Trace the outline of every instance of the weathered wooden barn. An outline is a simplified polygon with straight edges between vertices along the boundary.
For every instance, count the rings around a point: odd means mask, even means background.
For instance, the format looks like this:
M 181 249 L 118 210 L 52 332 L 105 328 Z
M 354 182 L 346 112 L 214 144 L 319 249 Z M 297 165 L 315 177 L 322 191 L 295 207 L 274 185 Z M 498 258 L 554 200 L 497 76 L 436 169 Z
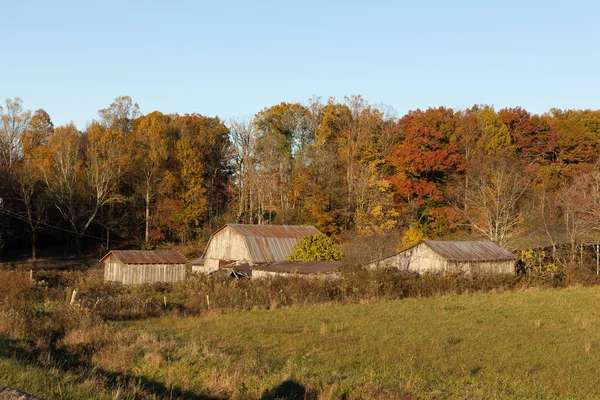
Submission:
M 422 273 L 429 272 L 463 272 L 469 274 L 492 273 L 514 273 L 516 257 L 510 252 L 494 242 L 476 241 L 443 241 L 425 240 L 393 256 L 369 263 L 364 266 L 370 268 L 390 266 L 406 271 Z
M 194 271 L 208 273 L 217 270 L 221 265 L 237 261 L 244 261 L 254 264 L 277 261 L 285 261 L 296 244 L 305 237 L 321 232 L 313 226 L 267 225 L 227 224 L 213 234 L 202 257 L 203 263 L 194 265 Z
M 251 279 L 257 279 L 277 277 L 288 277 L 292 276 L 311 277 L 316 277 L 335 278 L 339 277 L 339 270 L 343 263 L 332 261 L 306 261 L 300 262 L 278 261 L 269 263 L 255 265 L 252 269 Z
M 130 250 L 112 250 L 99 261 L 104 263 L 104 281 L 119 282 L 125 284 L 136 284 L 160 282 L 176 282 L 184 280 L 186 275 L 186 265 L 188 261 L 185 257 L 178 252 L 173 250 L 158 250 L 152 251 Z

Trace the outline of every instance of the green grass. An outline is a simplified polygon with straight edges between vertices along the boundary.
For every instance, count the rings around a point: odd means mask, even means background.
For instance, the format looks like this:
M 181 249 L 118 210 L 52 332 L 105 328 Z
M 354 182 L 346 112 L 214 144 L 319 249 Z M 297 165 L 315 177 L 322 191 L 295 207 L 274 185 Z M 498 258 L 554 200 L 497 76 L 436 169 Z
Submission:
M 105 387 L 93 374 L 86 376 L 64 371 L 58 368 L 45 367 L 37 360 L 30 362 L 10 357 L 10 353 L 24 351 L 23 348 L 15 347 L 11 341 L 0 340 L 0 385 L 15 388 L 50 399 L 112 399 L 116 391 Z
M 237 393 L 236 386 L 242 383 L 249 393 L 259 393 L 291 377 L 311 390 L 344 393 L 361 397 L 365 388 L 426 398 L 591 398 L 600 396 L 600 376 L 596 373 L 600 360 L 600 289 L 586 288 L 456 296 L 352 305 L 278 309 L 273 311 L 242 312 L 198 318 L 168 317 L 124 324 L 127 330 L 150 332 L 151 341 L 163 344 L 154 356 L 151 344 L 141 346 L 139 356 L 133 363 L 139 373 L 198 391 L 219 389 L 214 380 L 224 379 L 223 389 Z
M 44 368 L 39 356 L 29 359 L 10 356 L 19 350 L 14 342 L 0 340 L 0 383 L 46 398 L 118 398 L 120 378 L 126 398 L 138 390 L 141 398 L 258 398 L 275 390 L 282 382 L 291 380 L 304 387 L 308 398 L 473 398 L 507 399 L 600 398 L 600 376 L 597 372 L 600 361 L 600 288 L 578 288 L 421 298 L 347 305 L 326 305 L 214 314 L 197 317 L 166 317 L 114 323 L 110 339 L 87 358 L 90 367 L 76 369 Z M 77 343 L 77 334 L 70 341 Z

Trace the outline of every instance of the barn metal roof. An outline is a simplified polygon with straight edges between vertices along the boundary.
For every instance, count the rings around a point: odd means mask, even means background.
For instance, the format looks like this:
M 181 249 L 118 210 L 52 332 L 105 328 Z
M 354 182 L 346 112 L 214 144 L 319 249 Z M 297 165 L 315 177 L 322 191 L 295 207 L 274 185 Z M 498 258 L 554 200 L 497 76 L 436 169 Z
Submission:
M 230 224 L 228 224 L 216 231 L 211 238 L 228 226 L 242 236 L 247 247 L 251 261 L 255 263 L 277 261 L 285 261 L 291 252 L 294 246 L 302 239 L 310 235 L 322 233 L 313 226 L 279 225 Z
M 243 224 L 229 224 L 230 227 L 241 235 L 245 237 L 279 238 L 286 238 L 301 239 L 310 235 L 320 233 L 314 226 L 309 225 L 305 226 L 289 225 L 265 225 Z
M 299 262 L 277 261 L 271 263 L 253 266 L 252 269 L 267 271 L 272 272 L 285 273 L 314 274 L 323 273 L 325 274 L 337 272 L 342 265 L 342 263 L 333 261 L 315 261 Z
M 138 250 L 112 250 L 99 261 L 102 262 L 112 254 L 120 261 L 126 264 L 184 264 L 189 261 L 177 251 L 173 250 L 156 250 L 152 251 Z
M 447 260 L 452 261 L 499 261 L 512 260 L 516 259 L 515 255 L 494 242 L 488 241 L 442 241 L 426 240 L 420 243 L 423 243 L 436 253 Z

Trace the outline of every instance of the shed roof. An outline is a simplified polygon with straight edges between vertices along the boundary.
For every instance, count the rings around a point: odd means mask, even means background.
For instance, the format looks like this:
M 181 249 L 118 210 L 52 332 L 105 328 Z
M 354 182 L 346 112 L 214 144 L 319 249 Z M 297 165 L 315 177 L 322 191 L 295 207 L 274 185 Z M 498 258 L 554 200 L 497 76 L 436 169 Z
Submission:
M 267 271 L 272 272 L 285 273 L 314 274 L 323 273 L 325 274 L 337 272 L 342 265 L 342 263 L 333 261 L 313 261 L 299 262 L 281 261 L 271 262 L 271 263 L 254 266 L 252 269 Z
M 152 251 L 144 250 L 112 250 L 99 261 L 102 262 L 111 255 L 114 255 L 117 259 L 125 264 L 186 264 L 188 261 L 182 254 L 175 250 L 156 250 Z
M 230 224 L 228 224 L 216 231 L 212 236 L 216 235 L 221 231 L 228 226 L 233 230 L 242 236 L 246 245 L 251 261 L 255 263 L 278 261 L 285 261 L 291 252 L 294 246 L 302 239 L 310 235 L 322 233 L 313 226 L 275 225 Z
M 436 253 L 447 260 L 452 261 L 506 261 L 516 259 L 516 256 L 501 246 L 494 242 L 488 241 L 443 241 L 425 240 L 420 243 L 423 243 Z

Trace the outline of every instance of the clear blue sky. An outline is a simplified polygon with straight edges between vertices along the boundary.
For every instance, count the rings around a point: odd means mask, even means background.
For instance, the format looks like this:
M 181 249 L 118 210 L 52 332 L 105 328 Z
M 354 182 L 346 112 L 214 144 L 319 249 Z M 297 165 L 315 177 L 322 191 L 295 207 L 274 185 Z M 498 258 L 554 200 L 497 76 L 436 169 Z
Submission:
M 412 109 L 443 105 L 461 109 L 477 103 L 493 104 L 497 108 L 520 105 L 537 114 L 553 108 L 600 108 L 600 6 L 593 2 L 511 1 L 399 1 L 343 2 L 306 0 L 301 2 L 219 1 L 54 1 L 0 0 L 0 100 L 21 96 L 27 109 L 45 108 L 58 125 L 73 120 L 81 129 L 118 95 L 129 95 L 140 105 L 142 112 L 193 112 L 225 118 L 251 115 L 278 102 L 304 102 L 314 95 L 326 97 L 360 94 L 373 104 L 383 103 L 394 107 L 400 115 Z

